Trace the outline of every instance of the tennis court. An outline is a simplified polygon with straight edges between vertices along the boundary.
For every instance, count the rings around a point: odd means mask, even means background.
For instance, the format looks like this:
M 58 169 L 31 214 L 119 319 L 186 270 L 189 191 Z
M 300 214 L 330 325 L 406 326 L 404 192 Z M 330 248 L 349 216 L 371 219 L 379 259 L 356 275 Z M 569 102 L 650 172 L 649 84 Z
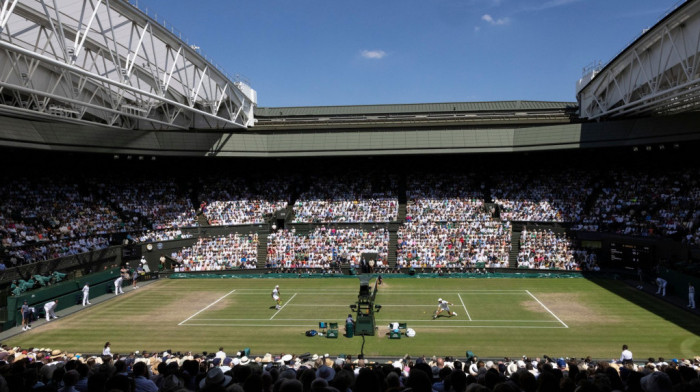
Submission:
M 254 355 L 268 353 L 341 353 L 389 356 L 418 355 L 442 355 L 463 356 L 468 349 L 483 357 L 562 356 L 617 358 L 622 344 L 628 344 L 636 356 L 690 357 L 700 352 L 700 318 L 617 281 L 597 281 L 580 278 L 552 279 L 479 279 L 445 278 L 426 279 L 387 277 L 379 287 L 375 303 L 382 306 L 376 315 L 377 335 L 366 337 L 364 348 L 360 337 L 348 338 L 343 335 L 344 322 L 358 296 L 360 282 L 355 278 L 207 279 L 164 279 L 73 314 L 34 328 L 3 342 L 9 345 L 55 347 L 83 353 L 99 352 L 105 341 L 111 341 L 114 352 L 147 351 L 216 351 L 220 345 L 234 351 L 248 346 Z M 320 321 L 339 323 L 340 337 L 305 337 L 305 331 L 319 328 Z M 388 339 L 389 322 L 405 323 L 417 332 L 414 338 Z M 449 301 L 457 316 L 431 319 L 439 298 Z M 276 284 L 280 285 L 282 308 L 277 310 L 270 294 Z

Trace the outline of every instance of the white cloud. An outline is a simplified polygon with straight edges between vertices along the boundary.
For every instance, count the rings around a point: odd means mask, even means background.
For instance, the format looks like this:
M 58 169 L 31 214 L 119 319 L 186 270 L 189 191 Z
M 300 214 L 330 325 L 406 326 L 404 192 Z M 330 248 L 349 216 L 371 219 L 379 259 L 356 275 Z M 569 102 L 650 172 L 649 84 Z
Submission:
M 481 19 L 492 25 L 504 25 L 508 24 L 510 20 L 506 17 L 497 19 L 494 19 L 491 15 L 487 14 L 484 14 Z
M 583 0 L 549 0 L 539 5 L 531 7 L 526 7 L 526 10 L 533 11 L 538 11 L 550 9 L 552 8 L 564 6 L 581 1 Z
M 361 56 L 365 58 L 372 59 L 381 59 L 386 56 L 386 52 L 382 50 L 364 50 L 361 52 Z
M 479 32 L 481 28 L 479 27 L 481 26 L 474 26 L 474 30 L 475 32 Z

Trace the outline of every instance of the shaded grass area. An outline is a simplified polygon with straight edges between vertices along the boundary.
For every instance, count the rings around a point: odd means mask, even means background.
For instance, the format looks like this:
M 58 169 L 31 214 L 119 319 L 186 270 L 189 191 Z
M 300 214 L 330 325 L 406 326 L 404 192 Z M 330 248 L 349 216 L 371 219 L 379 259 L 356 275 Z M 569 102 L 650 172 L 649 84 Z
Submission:
M 558 356 L 608 358 L 618 358 L 622 344 L 628 344 L 638 359 L 653 356 L 686 358 L 700 352 L 700 319 L 694 316 L 616 281 L 577 279 L 400 279 L 387 279 L 380 287 L 376 302 L 383 307 L 376 317 L 378 328 L 376 336 L 366 337 L 364 354 L 377 356 L 428 355 L 464 356 L 467 349 L 482 357 Z M 318 321 L 338 322 L 342 335 L 344 321 L 357 297 L 360 281 L 353 279 L 190 279 L 184 280 L 164 280 L 14 337 L 4 344 L 60 348 L 73 352 L 99 353 L 106 340 L 112 342 L 112 352 L 149 351 L 216 351 L 221 345 L 230 353 L 248 346 L 254 354 L 291 352 L 300 353 L 360 354 L 361 337 L 332 339 L 304 336 L 307 329 L 318 329 Z M 388 322 L 405 322 L 416 331 L 416 337 L 391 340 L 386 337 Z M 439 297 L 449 301 L 457 316 L 431 319 Z M 284 307 L 277 311 L 269 292 L 279 283 Z

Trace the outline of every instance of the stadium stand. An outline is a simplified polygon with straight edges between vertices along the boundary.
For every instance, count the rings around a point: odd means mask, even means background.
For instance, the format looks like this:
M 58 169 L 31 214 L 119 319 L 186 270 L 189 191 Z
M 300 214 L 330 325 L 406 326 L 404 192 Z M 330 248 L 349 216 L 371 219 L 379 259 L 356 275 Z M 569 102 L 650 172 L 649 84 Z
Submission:
M 309 179 L 309 189 L 301 193 L 294 206 L 294 223 L 355 222 L 391 222 L 396 221 L 398 213 L 398 198 L 396 192 L 397 183 L 395 177 L 379 173 L 363 174 L 350 172 L 341 176 L 317 176 Z
M 257 267 L 257 258 L 258 234 L 241 235 L 236 233 L 225 236 L 212 238 L 200 237 L 193 246 L 182 249 L 175 258 L 180 262 L 179 266 L 175 268 L 175 272 L 207 271 L 231 269 L 252 269 Z
M 199 198 L 202 202 L 202 209 L 210 225 L 237 225 L 256 224 L 265 222 L 267 216 L 277 211 L 286 209 L 290 197 L 289 189 L 294 180 L 289 178 L 270 178 L 266 179 L 252 178 L 208 178 L 202 180 L 202 189 Z
M 521 232 L 520 243 L 520 249 L 518 257 L 518 268 L 524 267 L 530 269 L 554 269 L 577 270 L 580 268 L 574 256 L 574 250 L 570 239 L 564 233 L 554 233 L 550 230 L 529 230 L 525 229 Z
M 328 228 L 322 225 L 306 235 L 296 233 L 295 229 L 287 230 L 280 230 L 269 235 L 268 242 L 267 267 L 275 269 L 318 268 L 325 270 L 334 270 L 342 266 L 358 268 L 363 254 L 369 252 L 378 253 L 377 261 L 383 265 L 387 262 L 389 235 L 388 231 L 384 229 L 378 229 L 374 231 L 367 231 L 355 228 L 344 229 Z
M 484 221 L 474 221 L 470 222 L 446 223 L 426 223 L 422 224 L 408 223 L 399 228 L 397 250 L 397 262 L 400 267 L 427 268 L 458 268 L 462 270 L 475 267 L 479 264 L 487 268 L 500 268 L 508 266 L 510 246 L 511 228 L 508 222 Z
M 392 224 L 382 229 L 387 243 L 379 247 L 381 267 L 468 268 L 474 263 L 485 263 L 485 268 L 520 267 L 535 265 L 527 254 L 531 245 L 521 239 L 522 224 L 532 223 L 545 224 L 540 229 L 568 233 L 569 256 L 558 262 L 560 269 L 576 269 L 582 266 L 570 257 L 583 250 L 577 239 L 584 233 L 614 234 L 629 237 L 665 238 L 695 250 L 700 240 L 700 190 L 698 167 L 648 170 L 634 168 L 633 164 L 621 164 L 602 173 L 597 168 L 543 169 L 534 163 L 518 176 L 507 168 L 495 167 L 485 172 L 463 173 L 420 170 L 404 176 L 404 170 L 375 172 L 340 177 L 320 169 L 303 180 L 292 174 L 261 170 L 250 177 L 233 177 L 209 173 L 193 185 L 167 172 L 158 180 L 132 179 L 115 176 L 107 180 L 91 174 L 51 176 L 6 175 L 5 182 L 11 185 L 0 190 L 0 236 L 2 240 L 2 261 L 6 268 L 98 250 L 127 239 L 134 243 L 160 242 L 204 236 L 199 230 L 207 227 L 232 226 L 218 236 L 236 232 L 241 225 L 263 225 L 254 229 L 262 238 L 259 250 L 252 251 L 259 267 L 280 268 L 305 267 L 323 268 L 326 263 L 318 257 L 317 245 L 307 245 L 313 257 L 300 256 L 304 262 L 283 259 L 284 251 L 272 243 L 283 240 L 302 246 L 298 236 L 304 233 L 333 239 L 346 228 L 323 226 L 327 223 L 370 225 L 359 230 L 372 231 L 371 225 Z M 342 266 L 358 259 L 357 248 L 351 257 L 343 250 L 324 256 Z M 190 195 L 197 195 L 209 223 L 200 228 Z M 271 222 L 282 225 L 283 230 L 269 235 L 264 230 Z M 468 242 L 464 235 L 483 240 Z M 299 225 L 297 234 L 290 234 L 295 225 Z

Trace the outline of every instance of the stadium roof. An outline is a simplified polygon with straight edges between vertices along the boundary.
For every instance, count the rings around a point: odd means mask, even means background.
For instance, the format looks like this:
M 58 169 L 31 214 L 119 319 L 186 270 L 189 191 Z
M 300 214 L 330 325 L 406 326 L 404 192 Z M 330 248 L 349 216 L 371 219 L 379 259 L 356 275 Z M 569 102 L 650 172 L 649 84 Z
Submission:
M 403 114 L 463 112 L 509 112 L 553 110 L 559 111 L 576 109 L 579 105 L 575 102 L 564 102 L 530 101 L 518 100 L 514 101 L 468 102 L 401 104 L 367 105 L 333 106 L 299 107 L 271 107 L 267 108 L 261 107 L 256 108 L 255 112 L 256 118 L 265 117 L 326 116 L 348 116 L 387 114 Z

